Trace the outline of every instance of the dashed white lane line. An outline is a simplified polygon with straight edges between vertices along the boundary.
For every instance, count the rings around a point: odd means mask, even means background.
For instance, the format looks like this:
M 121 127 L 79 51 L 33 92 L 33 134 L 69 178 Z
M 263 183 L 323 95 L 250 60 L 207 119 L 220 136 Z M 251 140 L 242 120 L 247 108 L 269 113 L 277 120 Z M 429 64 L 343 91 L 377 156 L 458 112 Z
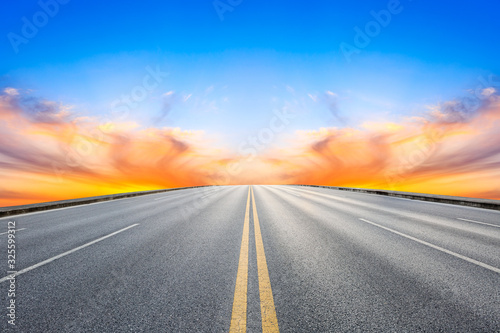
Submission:
M 26 228 L 19 228 L 21 229 L 16 229 L 14 230 L 15 232 L 23 230 L 26 230 Z M 3 235 L 9 233 L 9 231 L 7 232 L 0 233 L 0 235 Z
M 479 261 L 465 256 L 438 246 L 419 239 L 384 226 L 378 224 L 367 220 L 362 218 L 358 219 L 362 221 L 391 232 L 406 238 L 435 249 L 453 256 L 459 258 L 468 262 L 479 266 L 500 274 L 500 269 Z
M 295 189 L 293 190 L 298 191 L 307 192 L 312 194 L 316 194 L 319 196 L 336 199 L 341 200 L 343 199 L 338 198 L 334 195 L 330 195 L 301 189 Z M 485 225 L 489 226 L 494 227 L 500 228 L 500 225 L 496 225 L 484 222 L 461 218 L 456 218 L 459 220 Z M 392 198 L 408 200 L 413 200 L 411 199 L 400 198 L 394 197 L 389 197 L 387 198 Z M 458 206 L 462 208 L 465 207 L 469 208 L 473 208 L 475 207 L 460 206 Z M 426 202 L 429 203 L 435 203 L 433 202 Z M 349 200 L 353 200 L 351 199 L 346 199 Z M 450 206 L 449 204 L 446 205 Z
M 456 219 L 468 222 L 480 224 L 494 227 L 500 228 L 500 225 L 496 225 L 488 223 L 478 221 L 467 219 L 462 218 L 458 218 Z
M 139 225 L 140 224 L 134 224 L 119 230 L 107 235 L 85 244 L 60 254 L 53 257 L 31 266 L 23 269 L 4 277 L 0 279 L 0 283 L 4 282 L 11 279 L 16 276 L 20 275 L 47 264 L 58 259 L 80 250 L 113 236 L 117 234 Z

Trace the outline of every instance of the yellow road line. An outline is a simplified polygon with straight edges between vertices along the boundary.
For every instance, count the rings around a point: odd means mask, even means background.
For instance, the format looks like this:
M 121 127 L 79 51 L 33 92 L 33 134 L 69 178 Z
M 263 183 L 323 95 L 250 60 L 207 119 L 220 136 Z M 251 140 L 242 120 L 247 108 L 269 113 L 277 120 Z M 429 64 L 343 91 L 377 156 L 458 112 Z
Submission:
M 233 305 L 230 328 L 229 333 L 243 332 L 242 333 L 246 332 L 247 306 L 248 267 L 248 259 L 249 237 L 249 218 L 250 196 L 250 188 L 249 188 L 246 207 L 240 253 L 236 282 Z
M 252 201 L 256 249 L 257 258 L 258 274 L 259 288 L 262 323 L 262 333 L 279 332 L 279 328 L 276 314 L 272 292 L 268 270 L 261 233 L 257 212 L 253 189 L 251 188 Z

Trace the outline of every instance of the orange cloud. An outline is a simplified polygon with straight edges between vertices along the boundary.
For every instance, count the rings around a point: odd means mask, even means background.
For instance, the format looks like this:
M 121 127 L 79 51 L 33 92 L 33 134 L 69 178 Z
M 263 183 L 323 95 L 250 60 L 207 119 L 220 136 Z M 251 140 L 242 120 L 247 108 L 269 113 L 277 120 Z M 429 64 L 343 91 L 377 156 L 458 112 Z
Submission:
M 287 171 L 279 182 L 385 189 L 451 195 L 500 199 L 500 97 L 489 89 L 489 94 L 482 100 L 468 100 L 447 102 L 432 108 L 423 116 L 406 119 L 399 123 L 365 123 L 359 128 L 324 128 L 319 130 L 297 132 L 298 144 L 281 158 Z
M 96 119 L 75 116 L 68 107 L 44 100 L 33 98 L 10 87 L 0 97 L 0 129 L 2 133 L 0 140 L 0 175 L 2 179 L 0 186 L 0 206 L 6 206 L 131 191 L 210 184 L 215 171 L 210 169 L 215 151 L 203 143 L 203 133 L 199 132 L 183 131 L 176 128 L 142 128 L 136 123 L 101 123 Z

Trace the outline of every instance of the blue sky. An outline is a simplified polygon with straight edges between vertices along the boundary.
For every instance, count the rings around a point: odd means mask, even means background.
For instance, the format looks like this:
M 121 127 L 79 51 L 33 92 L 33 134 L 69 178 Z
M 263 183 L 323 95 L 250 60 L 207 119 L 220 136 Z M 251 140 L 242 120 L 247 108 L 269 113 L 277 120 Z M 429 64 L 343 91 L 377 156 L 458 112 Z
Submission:
M 59 5 L 58 11 L 27 43 L 19 45 L 15 53 L 7 34 L 12 33 L 22 36 L 23 16 L 31 22 L 41 7 L 37 1 L 9 2 L 2 11 L 0 23 L 1 39 L 0 86 L 32 90 L 37 96 L 71 105 L 81 114 L 104 117 L 111 112 L 112 103 L 141 83 L 149 68 L 158 68 L 169 74 L 127 116 L 146 126 L 175 126 L 214 133 L 227 142 L 240 141 L 269 122 L 274 110 L 288 107 L 298 111 L 299 117 L 290 125 L 289 130 L 337 126 L 358 126 L 365 121 L 388 120 L 421 112 L 426 106 L 453 99 L 478 84 L 478 77 L 498 73 L 500 52 L 498 15 L 500 4 L 490 1 L 400 1 L 399 10 L 369 43 L 347 61 L 340 49 L 341 42 L 355 45 L 356 26 L 363 30 L 374 18 L 371 13 L 389 9 L 391 1 L 325 1 L 305 2 L 244 0 L 224 13 L 221 20 L 213 1 L 149 1 L 139 4 L 134 1 L 73 1 Z M 334 92 L 338 116 L 331 113 L 326 95 L 327 91 Z M 162 109 L 166 99 L 173 104 L 163 119 Z M 169 100 L 163 94 L 174 91 L 176 97 Z

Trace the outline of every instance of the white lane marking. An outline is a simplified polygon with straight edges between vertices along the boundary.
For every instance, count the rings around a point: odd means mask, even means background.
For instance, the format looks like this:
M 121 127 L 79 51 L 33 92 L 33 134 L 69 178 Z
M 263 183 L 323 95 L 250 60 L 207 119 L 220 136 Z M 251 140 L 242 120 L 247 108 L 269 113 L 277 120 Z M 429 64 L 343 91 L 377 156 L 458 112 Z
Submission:
M 21 229 L 16 229 L 14 230 L 15 232 L 27 229 L 25 228 L 19 228 Z M 0 233 L 0 235 L 3 235 L 9 233 L 9 231 L 7 232 Z
M 459 220 L 475 223 L 479 224 L 486 225 L 494 227 L 500 228 L 500 225 L 496 225 L 488 223 L 482 222 L 477 221 L 468 219 L 460 218 L 456 218 Z
M 489 265 L 471 258 L 462 255 L 457 253 L 438 246 L 419 239 L 397 231 L 393 229 L 375 223 L 362 218 L 358 219 L 362 221 L 373 225 L 391 232 L 401 236 L 417 242 L 430 247 L 451 255 L 466 261 L 500 274 L 500 269 Z
M 107 235 L 85 244 L 73 249 L 60 254 L 53 257 L 31 266 L 23 269 L 12 274 L 4 277 L 0 279 L 0 283 L 4 282 L 11 279 L 13 277 L 20 275 L 47 264 L 53 261 L 63 257 L 80 250 L 101 241 L 113 236 L 117 234 L 139 225 L 140 224 L 135 224 L 119 230 Z
M 356 201 L 356 199 L 348 198 L 339 198 L 334 195 L 330 195 L 322 193 L 300 189 L 294 189 L 297 191 L 302 191 L 318 195 L 324 197 L 331 198 L 342 201 Z M 456 205 L 440 203 L 425 201 L 410 199 L 395 197 L 388 196 L 384 198 L 402 199 L 405 200 L 418 201 L 427 203 L 431 203 L 447 205 L 450 208 L 454 206 L 458 208 L 470 208 L 481 209 L 481 208 Z M 456 218 L 459 220 L 475 223 L 486 225 L 494 227 L 500 228 L 500 225 L 496 225 L 478 221 L 460 218 Z M 374 209 L 385 209 L 381 208 L 377 208 L 376 205 L 370 204 L 364 206 Z M 400 213 L 397 215 L 405 215 Z M 356 191 L 351 193 L 357 193 Z M 365 192 L 360 194 L 366 194 Z M 484 212 L 484 209 L 481 210 Z M 362 202 L 361 200 L 358 201 Z
M 288 188 L 298 191 L 304 191 L 316 194 L 321 194 L 313 189 L 318 189 L 338 191 L 340 192 L 356 194 L 362 195 L 377 196 L 386 198 L 391 199 L 403 200 L 422 203 L 438 205 L 443 205 L 447 207 L 453 207 L 470 209 L 479 211 L 483 212 L 487 211 L 489 213 L 495 213 L 500 214 L 500 211 L 496 210 L 489 209 L 471 206 L 463 205 L 458 205 L 446 203 L 421 200 L 415 199 L 405 198 L 394 196 L 384 196 L 371 193 L 352 191 L 347 191 L 334 189 L 324 188 L 311 188 L 314 190 L 309 191 L 291 186 Z M 283 186 L 288 186 L 286 185 L 280 185 Z

